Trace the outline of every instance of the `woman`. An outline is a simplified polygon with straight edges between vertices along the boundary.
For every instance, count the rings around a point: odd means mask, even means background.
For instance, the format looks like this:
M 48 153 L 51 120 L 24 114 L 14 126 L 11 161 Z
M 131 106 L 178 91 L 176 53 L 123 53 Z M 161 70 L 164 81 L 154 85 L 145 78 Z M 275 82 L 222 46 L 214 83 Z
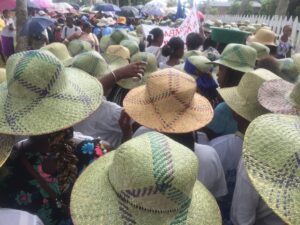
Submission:
M 146 51 L 155 55 L 158 63 L 161 62 L 165 62 L 166 60 L 166 58 L 162 56 L 161 49 L 161 45 L 163 44 L 164 36 L 163 30 L 159 28 L 155 28 L 150 31 L 148 36 L 147 37 L 148 47 L 147 45 Z
M 162 55 L 165 57 L 169 57 L 167 62 L 166 63 L 162 62 L 159 64 L 161 69 L 172 67 L 177 65 L 180 64 L 180 59 L 183 57 L 184 53 L 184 43 L 182 39 L 178 37 L 172 37 L 169 41 L 162 49 Z
M 1 33 L 2 45 L 3 54 L 4 54 L 6 58 L 7 58 L 14 53 L 14 41 L 15 29 L 14 20 L 12 19 L 8 10 L 4 10 L 3 13 L 3 17 L 5 24 L 5 26 Z
M 283 28 L 283 34 L 279 40 L 279 43 L 277 47 L 277 58 L 281 59 L 282 58 L 290 58 L 291 56 L 292 43 L 290 39 L 290 38 L 292 31 L 292 27 L 289 25 L 285 25 Z
M 8 114 L 14 117 L 1 122 L 0 133 L 22 136 L 29 136 L 28 139 L 15 145 L 14 152 L 4 166 L 9 169 L 8 175 L 0 181 L 0 207 L 19 209 L 38 215 L 45 224 L 71 224 L 68 206 L 70 195 L 74 182 L 85 167 L 96 158 L 102 156 L 107 150 L 102 141 L 74 133 L 72 126 L 83 120 L 91 114 L 100 106 L 103 92 L 101 84 L 94 78 L 84 72 L 74 68 L 65 68 L 58 59 L 46 51 L 29 51 L 12 55 L 8 60 L 7 64 L 12 66 L 7 67 L 8 73 L 12 75 L 8 79 L 9 86 L 1 91 L 1 100 L 5 106 L 0 109 L 0 114 Z M 8 92 L 15 95 L 6 98 Z M 18 85 L 17 77 L 22 81 Z M 20 64 L 15 62 L 25 62 Z

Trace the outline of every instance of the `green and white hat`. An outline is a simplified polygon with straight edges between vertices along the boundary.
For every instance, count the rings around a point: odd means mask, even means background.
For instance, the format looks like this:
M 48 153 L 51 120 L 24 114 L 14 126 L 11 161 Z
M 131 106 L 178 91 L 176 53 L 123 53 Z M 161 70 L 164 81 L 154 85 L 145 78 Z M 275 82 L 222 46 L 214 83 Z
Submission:
M 219 59 L 211 63 L 214 63 L 212 64 L 222 65 L 238 71 L 245 72 L 249 72 L 253 70 L 255 66 L 257 55 L 256 50 L 249 46 L 244 45 L 240 44 L 228 44 L 223 51 Z
M 270 52 L 270 50 L 267 46 L 257 42 L 251 42 L 247 44 L 249 46 L 255 49 L 257 53 L 257 58 L 258 60 L 264 57 L 265 57 L 269 56 Z
M 71 57 L 67 48 L 66 45 L 63 44 L 58 42 L 54 42 L 54 43 L 49 44 L 41 48 L 40 50 L 45 50 L 49 51 L 53 54 L 60 60 L 61 60 L 64 65 L 66 66 L 70 66 L 72 64 L 72 60 L 73 58 Z
M 2 107 L 0 109 L 0 134 L 16 135 L 21 136 L 32 136 L 52 133 L 72 126 L 86 118 L 91 114 L 100 106 L 103 93 L 102 87 L 99 81 L 83 71 L 73 68 L 65 68 L 61 62 L 51 53 L 47 51 L 42 51 L 27 51 L 18 53 L 11 56 L 7 62 L 7 82 L 0 84 L 0 100 Z
M 213 69 L 213 66 L 210 64 L 208 63 L 212 62 L 204 56 L 191 56 L 187 58 L 184 65 L 184 72 L 185 72 L 195 77 L 196 77 L 202 73 L 211 74 Z
M 299 76 L 300 74 L 300 53 L 297 53 L 293 55 L 292 58 L 294 61 L 294 63 L 297 69 Z
M 139 62 L 144 61 L 142 62 L 147 62 L 147 64 L 143 77 L 139 80 L 131 78 L 125 79 L 120 80 L 117 84 L 122 87 L 126 89 L 132 89 L 134 88 L 145 84 L 147 80 L 149 75 L 154 72 L 157 71 L 157 61 L 155 56 L 154 55 L 154 54 L 146 52 L 139 52 L 131 57 L 131 62 Z
M 139 52 L 139 46 L 136 41 L 132 40 L 124 40 L 120 42 L 120 45 L 126 47 L 130 52 L 130 56 L 132 56 L 137 53 Z
M 246 170 L 251 181 L 254 187 L 267 205 L 283 220 L 285 224 L 296 225 L 300 224 L 300 200 L 299 181 L 300 177 L 299 162 L 300 131 L 299 120 L 299 116 L 272 114 L 268 114 L 259 117 L 252 122 L 248 128 L 245 135 L 243 147 L 243 159 Z
M 129 64 L 130 54 L 129 50 L 126 48 L 120 45 L 111 45 L 107 48 L 106 53 L 103 53 L 102 56 L 105 60 L 107 64 L 108 64 L 111 71 L 113 71 Z
M 204 186 L 197 179 L 198 162 L 196 156 L 190 150 L 162 134 L 155 132 L 149 132 L 125 143 L 116 150 L 107 154 L 90 165 L 81 175 L 77 180 L 73 188 L 70 207 L 72 220 L 76 225 L 97 224 L 104 224 L 117 225 L 121 224 L 158 225 L 173 224 L 202 225 L 221 225 L 221 218 L 217 203 L 214 198 Z
M 293 59 L 291 58 L 285 58 L 283 59 L 278 59 L 279 67 L 279 68 L 281 72 L 281 77 L 286 80 L 290 82 L 296 82 L 298 80 L 298 76 L 299 74 L 296 66 Z
M 251 121 L 257 117 L 268 112 L 265 108 L 260 105 L 258 101 L 258 92 L 261 85 L 266 81 L 277 79 L 282 79 L 270 71 L 263 69 L 258 69 L 254 71 L 249 72 L 243 75 L 237 87 L 221 88 L 217 89 L 219 93 L 229 107 L 238 114 L 247 120 Z
M 75 55 L 72 65 L 72 67 L 77 68 L 84 71 L 93 76 L 99 79 L 110 72 L 110 71 L 109 67 L 105 60 L 98 52 L 94 51 L 89 51 L 77 55 L 76 57 Z
M 188 50 L 190 51 L 186 51 L 184 54 L 183 59 L 186 59 L 191 56 L 199 56 L 204 54 L 202 51 L 198 50 Z
M 73 57 L 79 54 L 84 52 L 93 50 L 91 44 L 88 42 L 80 40 L 75 40 L 71 41 L 68 45 L 68 48 L 69 52 Z
M 100 51 L 101 53 L 105 53 L 107 48 L 111 45 L 116 45 L 116 41 L 115 43 L 110 37 L 110 35 L 106 35 L 108 36 L 103 36 L 100 41 L 99 45 Z

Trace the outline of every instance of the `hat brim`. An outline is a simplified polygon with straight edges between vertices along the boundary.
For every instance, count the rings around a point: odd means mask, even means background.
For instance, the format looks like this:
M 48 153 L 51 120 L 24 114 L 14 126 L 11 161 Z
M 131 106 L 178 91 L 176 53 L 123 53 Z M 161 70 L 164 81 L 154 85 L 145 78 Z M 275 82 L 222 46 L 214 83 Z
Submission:
M 73 61 L 73 57 L 69 57 L 71 58 L 64 59 L 62 62 L 65 67 L 68 67 L 72 65 Z
M 15 143 L 15 136 L 9 135 L 0 135 L 0 168 L 1 168 L 8 158 L 9 157 L 12 150 L 13 146 Z
M 107 63 L 109 67 L 110 71 L 113 71 L 120 68 L 125 66 L 129 64 L 129 61 L 119 56 L 109 54 L 105 53 L 103 53 L 101 54 L 103 58 L 104 58 Z
M 176 219 L 177 216 L 183 219 L 178 212 L 162 212 L 162 213 L 143 210 L 133 206 L 118 197 L 110 183 L 109 178 L 109 168 L 113 161 L 115 152 L 110 152 L 90 165 L 81 175 L 77 180 L 72 191 L 70 209 L 71 207 L 71 216 L 74 223 L 78 225 L 93 224 L 112 224 L 110 225 L 124 224 L 128 222 L 132 222 L 132 224 L 146 225 L 153 224 L 158 225 L 169 224 Z M 218 207 L 213 197 L 201 183 L 197 181 L 195 184 L 192 195 L 192 201 L 187 213 L 186 224 L 191 225 L 217 225 L 221 224 L 221 220 Z
M 298 105 L 292 103 L 291 99 L 289 99 L 288 95 L 294 87 L 294 84 L 288 82 L 284 80 L 280 79 L 281 80 L 274 80 L 268 81 L 263 83 L 260 88 L 258 94 L 258 99 L 261 105 L 265 108 L 274 113 L 278 113 L 288 115 L 300 115 L 300 106 L 296 106 Z
M 148 78 L 151 73 L 144 73 L 141 79 L 137 78 L 133 78 L 123 79 L 117 82 L 118 85 L 123 88 L 128 89 L 132 89 L 145 84 Z
M 220 59 L 217 60 L 212 62 L 208 62 L 207 64 L 220 65 L 222 65 L 241 72 L 245 72 L 246 73 L 254 70 L 255 69 L 248 66 L 241 66 L 233 65 L 224 60 Z
M 248 37 L 247 41 L 250 42 L 257 42 L 265 45 L 274 46 L 278 46 L 273 42 L 266 42 L 256 39 L 255 36 L 252 36 Z
M 205 126 L 212 120 L 213 114 L 213 110 L 208 100 L 200 95 L 196 93 L 193 98 L 189 107 L 186 108 L 184 112 L 180 112 L 176 113 L 171 109 L 173 105 L 169 106 L 170 108 L 168 115 L 160 115 L 156 110 L 155 104 L 159 104 L 159 100 L 155 103 L 149 99 L 145 85 L 144 85 L 131 90 L 126 96 L 123 103 L 125 110 L 131 118 L 140 124 L 144 126 L 155 130 L 160 132 L 169 133 L 185 133 L 197 130 Z M 171 118 L 175 118 L 169 123 L 163 118 L 168 118 L 168 122 Z
M 268 206 L 276 214 L 287 224 L 300 224 L 300 202 L 297 200 L 300 198 L 299 185 L 298 161 L 299 143 L 299 117 L 290 115 L 274 114 L 267 114 L 258 118 L 251 123 L 246 132 L 243 147 L 243 159 L 246 170 L 251 182 L 256 190 Z
M 65 129 L 71 127 L 84 119 L 94 112 L 100 105 L 102 100 L 103 92 L 102 86 L 97 79 L 78 69 L 72 68 L 65 68 L 63 72 L 65 73 L 63 76 L 65 80 L 66 86 L 60 88 L 54 93 L 43 94 L 35 92 L 36 96 L 35 98 L 30 98 L 26 97 L 22 98 L 15 97 L 8 93 L 6 81 L 0 85 L 0 104 L 3 106 L 0 110 L 0 133 L 5 134 L 26 136 L 46 134 Z M 58 79 L 56 82 L 60 82 Z
M 231 87 L 229 88 L 218 88 L 217 90 L 218 92 L 224 100 L 229 107 L 238 114 L 247 120 L 250 121 L 254 120 L 255 118 L 259 116 L 269 112 L 260 105 L 259 102 L 248 102 L 243 98 L 239 95 L 237 87 Z

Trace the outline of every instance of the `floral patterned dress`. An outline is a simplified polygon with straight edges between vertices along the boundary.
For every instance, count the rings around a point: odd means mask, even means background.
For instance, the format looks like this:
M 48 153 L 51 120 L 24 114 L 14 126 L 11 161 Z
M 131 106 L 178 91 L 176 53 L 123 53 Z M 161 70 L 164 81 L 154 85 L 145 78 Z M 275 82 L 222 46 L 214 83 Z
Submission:
M 8 174 L 4 179 L 0 180 L 0 207 L 24 210 L 34 214 L 38 215 L 45 225 L 67 225 L 72 224 L 68 208 L 63 209 L 58 207 L 56 203 L 50 197 L 48 193 L 41 187 L 39 183 L 25 168 L 21 161 L 21 157 L 17 156 L 15 159 L 9 159 L 6 163 L 6 167 L 8 170 Z M 45 156 L 37 151 L 31 151 L 23 154 L 30 163 L 35 171 L 46 181 L 48 185 L 63 201 L 69 207 L 70 196 L 73 184 L 69 185 L 68 189 L 62 193 L 59 188 L 57 176 L 56 174 L 48 174 L 42 170 L 42 163 Z M 78 144 L 74 152 L 78 159 L 77 166 L 79 173 L 95 159 L 106 153 L 106 151 L 99 142 L 86 136 L 86 140 L 84 140 Z

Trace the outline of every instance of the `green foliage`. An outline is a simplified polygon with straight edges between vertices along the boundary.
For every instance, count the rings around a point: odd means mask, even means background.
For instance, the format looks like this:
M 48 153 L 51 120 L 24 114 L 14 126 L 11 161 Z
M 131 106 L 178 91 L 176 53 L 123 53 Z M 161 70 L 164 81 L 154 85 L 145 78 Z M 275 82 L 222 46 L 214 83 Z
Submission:
M 214 7 L 209 7 L 208 9 L 208 13 L 212 15 L 217 15 L 218 13 L 218 9 Z
M 262 0 L 262 6 L 260 11 L 259 14 L 266 15 L 274 15 L 276 10 L 277 4 L 278 3 L 277 0 Z
M 237 1 L 235 1 L 231 6 L 228 11 L 229 14 L 234 15 L 238 13 L 239 8 L 241 4 L 241 2 Z

